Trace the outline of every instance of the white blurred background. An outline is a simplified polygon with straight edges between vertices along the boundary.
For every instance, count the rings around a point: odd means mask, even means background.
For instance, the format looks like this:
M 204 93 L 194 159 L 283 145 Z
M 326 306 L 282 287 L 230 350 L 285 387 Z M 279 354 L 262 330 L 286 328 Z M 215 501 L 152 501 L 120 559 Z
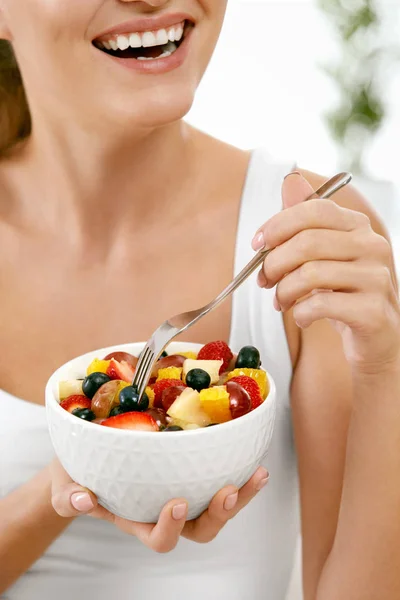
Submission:
M 323 117 L 324 113 L 337 105 L 339 94 L 338 85 L 323 73 L 321 65 L 341 60 L 341 43 L 335 36 L 333 25 L 318 5 L 318 0 L 229 0 L 227 18 L 217 51 L 198 93 L 197 100 L 189 116 L 190 123 L 228 142 L 244 148 L 263 146 L 278 156 L 294 158 L 302 167 L 330 176 L 340 167 L 339 153 Z M 400 60 L 386 70 L 379 90 L 386 107 L 387 115 L 366 156 L 366 172 L 355 181 L 384 218 L 392 233 L 396 254 L 400 256 Z M 384 43 L 396 45 L 400 54 L 400 0 L 372 0 L 383 19 L 380 35 Z M 352 7 L 365 4 L 371 0 L 339 0 L 345 5 Z
M 321 64 L 340 62 L 346 64 L 340 39 L 335 35 L 334 23 L 322 10 L 317 0 L 229 0 L 227 19 L 217 51 L 198 94 L 196 103 L 189 116 L 189 120 L 198 127 L 230 143 L 246 148 L 263 146 L 278 156 L 293 158 L 302 167 L 330 176 L 337 170 L 348 166 L 342 164 L 345 153 L 339 150 L 323 117 L 324 113 L 337 105 L 339 94 L 338 84 L 326 76 L 321 68 Z M 400 256 L 400 60 L 389 68 L 379 70 L 378 93 L 387 110 L 386 117 L 375 134 L 365 156 L 365 168 L 356 176 L 356 182 L 384 219 L 392 237 L 396 258 Z M 400 53 L 400 0 L 324 0 L 352 9 L 372 3 L 383 19 L 375 44 L 395 44 Z M 300 565 L 299 559 L 295 567 L 289 600 L 301 600 Z M 359 75 L 365 67 L 365 63 L 355 65 Z

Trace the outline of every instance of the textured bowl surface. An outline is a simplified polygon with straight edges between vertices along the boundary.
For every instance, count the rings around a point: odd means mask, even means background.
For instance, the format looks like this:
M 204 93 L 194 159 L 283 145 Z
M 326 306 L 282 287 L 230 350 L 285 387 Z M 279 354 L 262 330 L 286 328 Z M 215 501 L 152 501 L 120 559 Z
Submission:
M 120 350 L 138 355 L 143 347 L 141 343 L 114 346 L 88 353 L 69 362 L 57 370 L 49 380 L 46 389 L 46 407 L 50 434 L 55 451 L 61 463 L 73 480 L 94 492 L 102 505 L 116 515 L 139 522 L 156 522 L 163 506 L 171 499 L 185 497 L 189 504 L 189 519 L 196 518 L 205 510 L 215 494 L 225 485 L 232 484 L 240 487 L 249 479 L 266 454 L 270 444 L 276 412 L 276 390 L 274 382 L 268 374 L 271 388 L 268 398 L 259 408 L 245 416 L 230 422 L 209 428 L 164 434 L 160 433 L 118 430 L 104 427 L 78 419 L 61 408 L 58 399 L 58 383 L 64 380 L 84 377 L 87 367 L 93 358 L 102 358 L 110 352 Z M 168 347 L 169 354 L 200 349 L 199 345 L 175 342 Z

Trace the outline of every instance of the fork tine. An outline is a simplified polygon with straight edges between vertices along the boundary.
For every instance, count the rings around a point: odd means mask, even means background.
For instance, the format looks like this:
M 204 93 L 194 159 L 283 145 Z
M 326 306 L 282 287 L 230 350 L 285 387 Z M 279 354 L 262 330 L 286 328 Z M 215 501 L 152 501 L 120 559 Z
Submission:
M 148 374 L 149 376 L 148 370 L 153 358 L 154 354 L 147 346 L 143 351 L 142 355 L 140 358 L 135 375 L 134 382 L 133 382 L 138 388 L 140 395 L 141 393 L 141 388 L 145 385 Z

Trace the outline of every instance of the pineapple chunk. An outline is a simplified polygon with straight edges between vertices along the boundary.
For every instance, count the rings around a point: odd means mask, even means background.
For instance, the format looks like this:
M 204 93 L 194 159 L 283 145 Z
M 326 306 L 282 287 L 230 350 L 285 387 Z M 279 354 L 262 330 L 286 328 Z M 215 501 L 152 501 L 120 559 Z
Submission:
M 147 386 L 145 390 L 145 392 L 147 395 L 149 399 L 149 406 L 153 408 L 155 396 L 154 390 L 151 387 Z
M 157 381 L 159 381 L 165 379 L 171 379 L 180 380 L 182 375 L 182 371 L 183 371 L 182 367 L 177 367 L 171 366 L 173 367 L 162 368 L 164 369 L 159 369 L 158 374 Z
M 209 417 L 212 423 L 223 423 L 232 420 L 232 417 L 230 409 L 230 396 L 225 386 L 214 386 L 216 387 L 201 390 L 200 395 L 200 401 L 203 409 Z
M 96 372 L 107 373 L 107 370 L 110 364 L 110 360 L 100 360 L 96 358 L 90 364 L 87 369 L 87 376 L 91 375 L 91 374 Z
M 83 395 L 82 386 L 83 380 L 68 380 L 59 382 L 59 396 L 60 400 L 67 398 L 72 395 Z
M 179 352 L 179 355 L 184 357 L 187 359 L 197 360 L 198 353 L 192 351 L 189 351 L 185 352 Z
M 211 385 L 218 383 L 220 377 L 219 372 L 223 362 L 222 360 L 200 360 L 186 359 L 183 365 L 183 377 L 184 383 L 186 380 L 186 376 L 189 371 L 193 369 L 201 369 L 205 371 L 210 375 L 211 381 Z
M 196 425 L 202 427 L 209 425 L 211 423 L 210 419 L 201 406 L 200 399 L 200 393 L 190 388 L 186 388 L 182 393 L 173 403 L 167 412 L 168 415 L 175 420 L 183 421 L 188 424 Z

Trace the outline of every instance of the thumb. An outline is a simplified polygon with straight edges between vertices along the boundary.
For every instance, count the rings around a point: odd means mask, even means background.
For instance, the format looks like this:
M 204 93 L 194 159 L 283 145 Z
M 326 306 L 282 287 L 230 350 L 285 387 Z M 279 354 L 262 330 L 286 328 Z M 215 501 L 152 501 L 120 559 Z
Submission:
M 282 187 L 282 192 L 283 206 L 285 209 L 293 206 L 310 198 L 314 194 L 314 190 L 305 178 L 298 171 L 294 171 L 285 177 Z M 319 197 L 316 194 L 315 197 Z

